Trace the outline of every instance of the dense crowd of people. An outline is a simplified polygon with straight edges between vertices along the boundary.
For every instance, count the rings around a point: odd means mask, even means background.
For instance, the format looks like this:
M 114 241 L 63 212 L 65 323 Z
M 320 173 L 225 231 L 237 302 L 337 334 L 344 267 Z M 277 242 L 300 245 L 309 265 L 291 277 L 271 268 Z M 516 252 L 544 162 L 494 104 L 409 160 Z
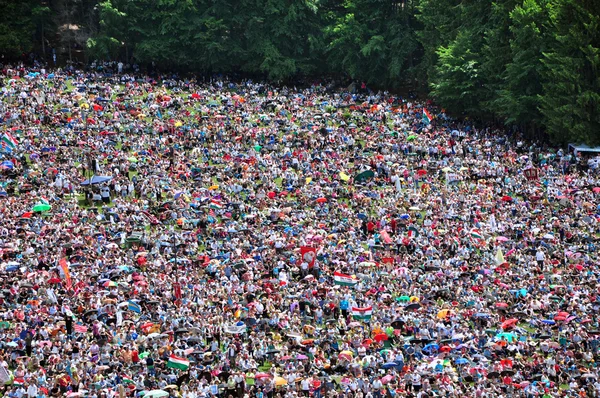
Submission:
M 529 142 L 520 136 L 451 119 L 432 104 L 358 87 L 339 89 L 322 84 L 299 87 L 274 86 L 249 80 L 232 81 L 222 78 L 206 80 L 136 75 L 108 68 L 50 70 L 4 66 L 0 108 L 2 127 L 0 254 L 0 383 L 5 397 L 376 397 L 599 397 L 599 263 L 597 251 L 600 184 L 597 159 Z

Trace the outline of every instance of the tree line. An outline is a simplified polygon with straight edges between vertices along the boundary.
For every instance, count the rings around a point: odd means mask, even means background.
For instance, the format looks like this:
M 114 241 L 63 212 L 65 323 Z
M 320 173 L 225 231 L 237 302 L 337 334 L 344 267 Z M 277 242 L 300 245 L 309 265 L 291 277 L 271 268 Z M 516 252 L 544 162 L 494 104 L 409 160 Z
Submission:
M 5 57 L 13 58 L 32 51 L 47 58 L 57 51 L 64 60 L 82 56 L 85 60 L 118 60 L 170 70 L 190 71 L 198 73 L 241 73 L 260 74 L 277 82 L 300 76 L 333 76 L 348 77 L 373 87 L 390 89 L 411 88 L 427 93 L 450 114 L 505 123 L 530 134 L 547 134 L 556 143 L 574 142 L 600 143 L 600 1 L 592 0 L 217 0 L 0 0 L 0 51 Z

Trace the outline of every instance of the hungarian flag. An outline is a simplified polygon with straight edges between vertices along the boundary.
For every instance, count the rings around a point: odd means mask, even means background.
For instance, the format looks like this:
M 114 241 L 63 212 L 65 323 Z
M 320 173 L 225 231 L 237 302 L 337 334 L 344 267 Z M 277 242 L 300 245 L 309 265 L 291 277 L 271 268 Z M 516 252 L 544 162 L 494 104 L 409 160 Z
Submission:
M 411 238 L 418 237 L 419 235 L 418 229 L 414 226 L 409 226 L 408 231 L 408 237 Z
M 135 383 L 131 376 L 129 376 L 125 374 L 123 374 L 122 377 L 122 383 L 125 384 L 133 384 Z
M 8 147 L 12 149 L 16 147 L 18 145 L 18 141 L 8 132 L 4 132 L 0 140 L 2 145 L 4 148 Z
M 355 320 L 370 320 L 373 312 L 372 306 L 368 306 L 370 307 L 357 308 L 359 307 L 352 307 L 352 315 Z
M 24 386 L 24 378 L 15 378 L 13 381 L 13 385 L 19 387 Z
M 209 208 L 214 209 L 222 209 L 223 207 L 222 203 L 219 200 L 213 199 L 210 201 Z
M 176 355 L 171 355 L 167 363 L 167 367 L 169 368 L 173 368 L 181 370 L 186 370 L 190 367 L 190 362 L 187 360 L 183 358 L 175 356 Z
M 358 282 L 356 276 L 347 275 L 339 272 L 335 272 L 334 275 L 334 279 L 335 285 L 346 286 L 353 286 L 357 284 Z
M 483 239 L 483 237 L 479 229 L 475 228 L 472 228 L 470 232 L 470 236 L 474 239 L 479 240 Z
M 422 119 L 423 123 L 428 124 L 430 124 L 432 120 L 432 116 L 431 115 L 426 108 L 423 108 L 423 112 Z

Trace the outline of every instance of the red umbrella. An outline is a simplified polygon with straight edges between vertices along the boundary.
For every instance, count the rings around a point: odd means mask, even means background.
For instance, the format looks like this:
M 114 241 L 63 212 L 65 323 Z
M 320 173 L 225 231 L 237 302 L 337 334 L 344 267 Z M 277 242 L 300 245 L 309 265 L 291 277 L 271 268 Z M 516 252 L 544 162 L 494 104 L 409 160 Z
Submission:
M 319 203 L 323 203 L 327 202 L 327 199 L 325 197 L 321 197 L 315 200 L 317 201 L 315 202 Z
M 375 341 L 379 343 L 383 341 L 387 341 L 388 340 L 388 336 L 384 333 L 379 333 L 381 334 L 377 334 L 374 338 Z
M 417 172 L 418 177 L 419 176 L 422 176 L 427 174 L 427 171 L 423 169 L 419 169 Z
M 52 278 L 48 280 L 48 283 L 53 284 L 59 284 L 61 283 L 61 279 L 57 278 Z
M 512 318 L 505 321 L 501 324 L 502 329 L 509 329 L 513 327 L 517 324 L 518 320 L 517 318 Z
M 270 378 L 274 377 L 270 374 L 262 372 L 263 373 L 259 373 L 255 374 L 255 379 L 259 379 L 257 380 Z
M 495 306 L 498 308 L 507 308 L 508 306 L 508 304 L 503 302 L 500 302 L 495 304 Z
M 595 187 L 591 190 L 595 193 L 600 193 L 600 187 Z
M 370 345 L 371 343 L 372 345 L 373 340 L 371 339 L 365 339 L 362 343 L 362 345 L 366 347 Z
M 442 346 L 440 349 L 441 352 L 445 352 L 447 353 L 451 351 L 452 351 L 453 348 L 449 346 Z
M 510 202 L 514 199 L 512 197 L 508 196 L 504 195 L 506 196 L 504 196 L 500 199 L 505 202 Z

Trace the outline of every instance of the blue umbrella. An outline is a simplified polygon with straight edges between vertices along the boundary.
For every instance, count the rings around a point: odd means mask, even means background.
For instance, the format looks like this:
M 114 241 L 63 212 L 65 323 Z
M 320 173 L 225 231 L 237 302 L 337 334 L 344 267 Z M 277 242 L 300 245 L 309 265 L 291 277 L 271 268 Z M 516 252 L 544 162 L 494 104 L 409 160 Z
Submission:
M 4 162 L 0 163 L 0 168 L 9 169 L 13 169 L 14 167 L 14 163 L 10 161 L 2 161 Z
M 438 350 L 439 349 L 439 345 L 435 343 L 431 343 L 433 344 L 429 344 L 422 348 L 424 349 L 421 350 L 428 352 L 433 352 Z
M 365 214 L 361 213 L 360 213 L 356 216 L 360 219 L 363 220 L 367 218 L 367 216 Z
M 489 318 L 490 316 L 490 314 L 484 313 L 477 313 L 473 316 L 483 318 Z
M 541 321 L 541 322 L 545 324 L 552 325 L 556 324 L 557 323 L 553 320 L 549 319 L 545 319 Z
M 468 364 L 469 362 L 469 360 L 465 358 L 459 358 L 455 360 L 455 363 L 460 365 L 463 364 Z
M 409 214 L 404 214 L 400 215 L 400 218 L 406 220 L 410 218 Z
M 388 369 L 393 368 L 399 365 L 395 362 L 390 362 L 383 364 L 381 367 L 384 369 Z

